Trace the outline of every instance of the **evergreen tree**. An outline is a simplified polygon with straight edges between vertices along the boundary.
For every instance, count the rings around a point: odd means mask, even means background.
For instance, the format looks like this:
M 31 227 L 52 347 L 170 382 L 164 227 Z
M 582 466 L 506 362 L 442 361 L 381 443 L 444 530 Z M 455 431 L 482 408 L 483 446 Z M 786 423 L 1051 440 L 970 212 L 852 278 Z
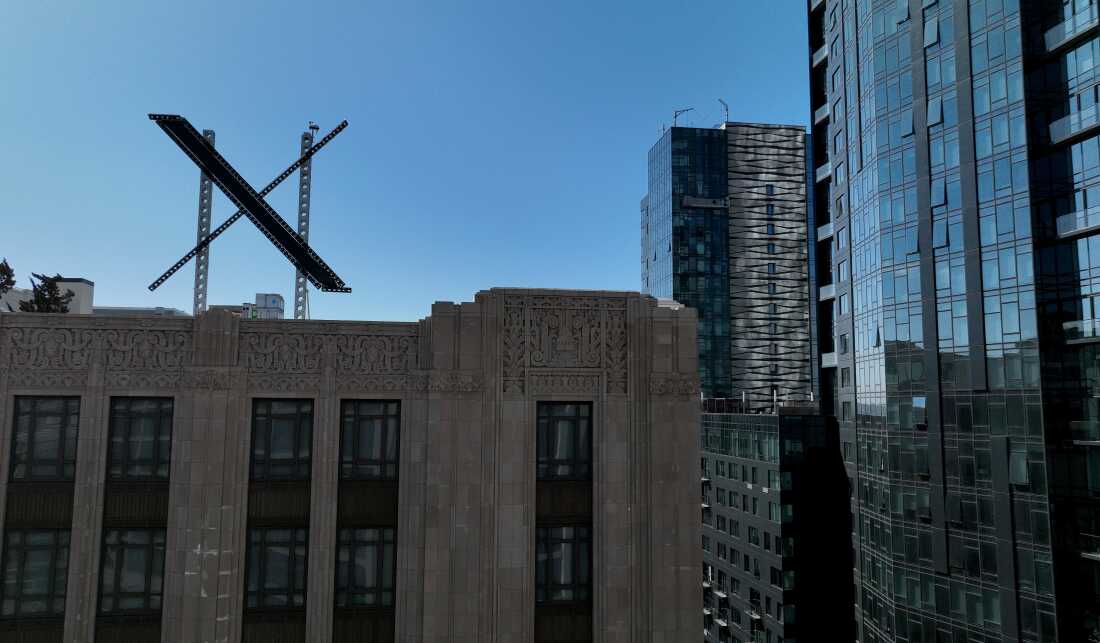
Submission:
M 12 270 L 5 257 L 5 259 L 0 260 L 0 298 L 14 287 L 15 281 L 14 271 Z
M 31 282 L 32 286 L 32 299 L 19 302 L 20 312 L 58 313 L 65 313 L 69 311 L 68 305 L 74 296 L 73 292 L 69 290 L 62 294 L 58 285 L 61 275 L 51 277 L 33 272 Z
M 14 287 L 15 281 L 14 272 L 5 258 L 0 261 L 0 299 Z M 13 310 L 10 304 L 4 304 L 9 312 Z

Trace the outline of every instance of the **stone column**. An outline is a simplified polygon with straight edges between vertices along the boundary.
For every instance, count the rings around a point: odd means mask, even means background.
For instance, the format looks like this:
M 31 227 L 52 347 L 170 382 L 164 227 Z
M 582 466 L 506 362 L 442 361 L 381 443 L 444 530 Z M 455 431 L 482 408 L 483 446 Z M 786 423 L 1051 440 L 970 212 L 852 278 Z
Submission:
M 307 596 L 306 605 L 306 641 L 319 643 L 327 643 L 332 640 L 333 624 L 338 488 L 341 423 L 339 399 L 336 390 L 336 375 L 330 359 L 326 365 L 321 384 L 321 393 L 317 403 L 314 417 L 311 473 Z
M 103 352 L 97 349 L 87 376 L 86 386 L 81 394 L 72 527 L 70 539 L 70 552 L 66 598 L 64 641 L 76 643 L 90 643 L 94 638 L 103 511 L 109 405 L 105 395 Z M 53 390 L 49 394 L 58 395 L 59 391 Z

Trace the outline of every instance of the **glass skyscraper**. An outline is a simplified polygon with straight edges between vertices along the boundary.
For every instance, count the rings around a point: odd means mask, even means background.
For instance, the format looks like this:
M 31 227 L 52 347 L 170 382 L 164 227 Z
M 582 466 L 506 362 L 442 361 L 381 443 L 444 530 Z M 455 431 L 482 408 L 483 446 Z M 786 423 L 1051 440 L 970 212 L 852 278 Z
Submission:
M 1100 406 L 1100 214 L 1100 24 L 1094 0 L 809 0 L 815 270 L 822 397 L 840 423 L 840 442 L 850 482 L 856 613 L 860 641 L 1100 641 Z
M 641 203 L 642 291 L 657 297 L 673 299 L 698 311 L 699 364 L 703 395 L 708 398 L 744 398 L 750 408 L 772 407 L 773 398 L 783 402 L 808 400 L 811 392 L 806 217 L 805 131 L 803 127 L 765 124 L 726 123 L 716 128 L 673 127 L 667 130 L 649 152 L 648 193 Z

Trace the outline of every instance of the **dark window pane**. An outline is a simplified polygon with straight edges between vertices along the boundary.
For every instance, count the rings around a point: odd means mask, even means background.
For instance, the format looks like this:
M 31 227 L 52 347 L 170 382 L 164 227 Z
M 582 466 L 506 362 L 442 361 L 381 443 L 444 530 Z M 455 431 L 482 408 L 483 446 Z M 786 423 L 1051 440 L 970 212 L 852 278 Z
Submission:
M 64 612 L 67 575 L 69 532 L 60 530 L 8 530 L 5 534 L 2 569 L 3 579 L 0 589 L 0 617 L 45 616 L 61 616 Z
M 171 444 L 171 428 L 173 409 L 173 400 L 169 398 L 113 398 L 111 405 L 108 475 L 111 480 L 166 480 L 168 476 Z
M 536 566 L 536 601 L 541 602 L 568 602 L 589 600 L 591 591 L 591 530 L 586 526 L 537 527 Z
M 353 401 L 345 400 L 342 407 L 341 466 L 341 477 L 345 479 L 395 479 L 397 475 L 399 450 L 400 406 L 398 402 Z
M 591 475 L 591 403 L 562 403 L 540 402 L 538 406 L 537 435 L 537 474 L 539 479 L 589 479 Z
M 393 606 L 393 588 L 395 584 L 394 543 L 395 529 L 382 527 L 363 529 L 340 529 L 338 533 L 338 543 L 336 585 L 336 606 L 341 607 L 370 605 Z
M 16 404 L 15 428 L 12 447 L 11 480 L 71 480 L 75 469 L 76 444 L 79 415 L 79 398 L 39 398 L 19 397 Z
M 282 607 L 302 607 L 305 602 L 307 563 L 307 530 L 298 528 L 282 529 L 269 529 L 254 528 L 249 530 L 247 561 L 248 569 L 246 575 L 247 580 L 246 603 L 247 608 Z
M 253 421 L 251 479 L 256 480 L 296 480 L 309 479 L 312 432 L 312 400 L 255 400 L 253 404 Z
M 165 529 L 107 529 L 104 534 L 104 546 L 101 561 L 99 613 L 159 612 L 162 601 L 163 563 L 165 552 Z

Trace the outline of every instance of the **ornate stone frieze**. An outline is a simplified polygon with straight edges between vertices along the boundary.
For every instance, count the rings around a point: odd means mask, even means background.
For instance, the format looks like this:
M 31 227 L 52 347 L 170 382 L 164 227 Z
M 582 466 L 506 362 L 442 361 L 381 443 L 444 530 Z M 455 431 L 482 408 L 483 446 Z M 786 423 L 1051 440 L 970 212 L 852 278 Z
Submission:
M 226 390 L 236 387 L 242 375 L 238 370 L 227 368 L 192 368 L 184 370 L 180 382 L 182 388 L 195 389 Z
M 244 365 L 249 372 L 298 373 L 319 373 L 324 348 L 322 336 L 297 333 L 250 332 L 241 334 L 240 348 Z
M 306 373 L 253 373 L 248 375 L 248 387 L 250 391 L 261 392 L 287 393 L 294 392 L 315 392 L 321 389 L 321 375 Z
M 190 361 L 191 351 L 191 332 L 138 329 L 116 330 L 104 331 L 106 365 L 108 369 L 179 369 Z
M 612 297 L 528 296 L 508 296 L 504 302 L 502 348 L 504 392 L 523 392 L 526 380 L 540 369 L 590 369 L 607 371 L 607 388 L 609 393 L 625 393 L 627 381 L 626 299 Z
M 57 388 L 72 389 L 85 387 L 88 382 L 88 371 L 84 370 L 75 371 L 67 370 L 32 370 L 14 369 L 9 371 L 8 378 L 9 387 L 18 388 L 48 389 Z
M 89 367 L 97 341 L 98 332 L 90 329 L 44 328 L 25 328 L 18 327 L 10 329 L 8 333 L 10 365 L 15 368 L 44 369 L 83 369 Z
M 416 360 L 416 337 L 405 335 L 335 335 L 326 337 L 327 343 L 332 346 L 337 371 L 343 373 L 384 373 L 405 372 L 414 368 Z
M 399 393 L 414 390 L 425 390 L 427 386 L 427 376 L 422 374 L 382 374 L 377 373 L 342 376 L 338 377 L 336 381 L 337 392 L 344 393 L 373 392 L 388 392 Z
M 528 392 L 532 394 L 571 394 L 598 395 L 600 390 L 600 374 L 564 373 L 532 373 L 527 377 Z
M 105 387 L 110 388 L 139 389 L 174 389 L 179 387 L 181 382 L 181 374 L 180 370 L 168 371 L 135 371 L 125 370 L 123 371 L 106 371 L 105 376 Z
M 698 397 L 699 391 L 699 379 L 697 375 L 674 374 L 654 374 L 650 380 L 650 394 L 654 396 L 689 396 Z

